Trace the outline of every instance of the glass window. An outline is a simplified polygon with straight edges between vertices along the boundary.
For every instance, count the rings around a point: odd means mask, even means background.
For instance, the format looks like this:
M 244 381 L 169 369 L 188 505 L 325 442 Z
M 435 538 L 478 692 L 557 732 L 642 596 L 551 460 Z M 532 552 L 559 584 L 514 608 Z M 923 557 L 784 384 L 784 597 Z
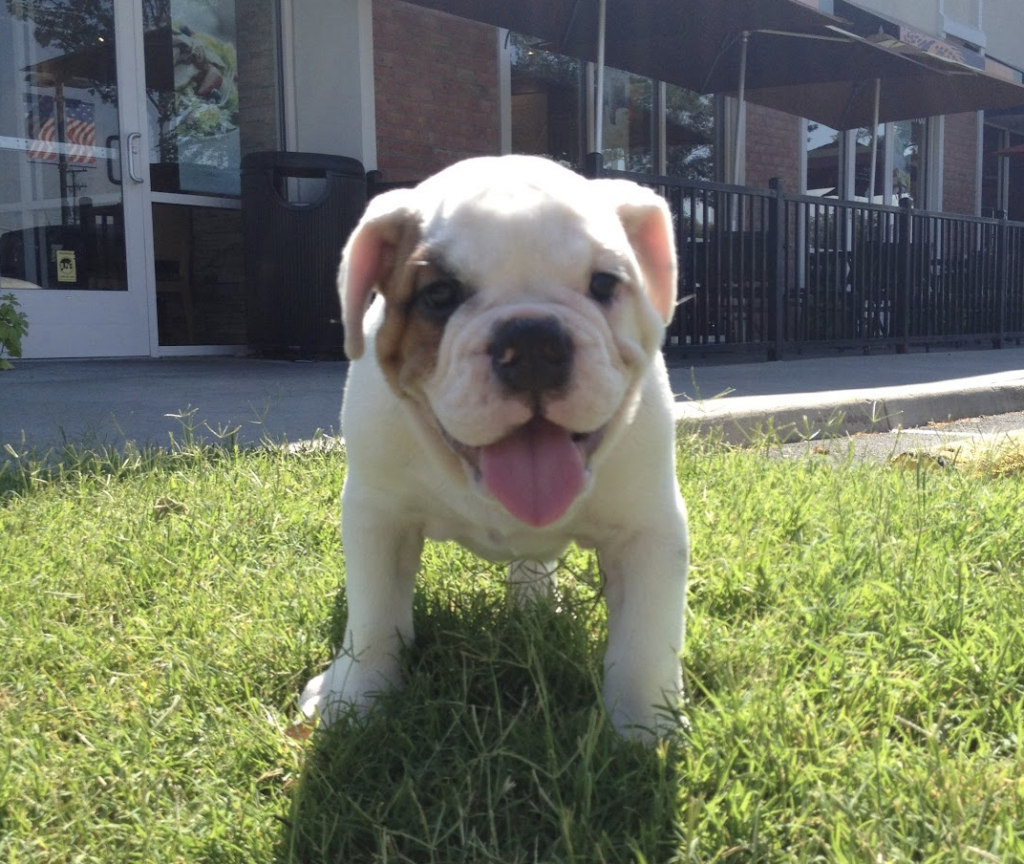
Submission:
M 605 167 L 639 173 L 662 173 L 695 179 L 715 179 L 715 97 L 700 95 L 671 84 L 662 88 L 654 80 L 612 68 L 605 68 L 603 112 L 603 158 Z M 536 39 L 513 33 L 509 35 L 511 63 L 512 152 L 547 155 L 574 169 L 582 169 L 588 143 L 587 86 L 586 64 L 578 59 L 544 51 Z
M 1002 159 L 994 153 L 1004 148 L 1007 137 L 1006 131 L 1000 128 L 985 124 L 983 134 L 982 183 L 981 203 L 983 216 L 993 216 L 995 212 L 1004 209 L 1004 200 L 1001 166 Z
M 643 173 L 656 173 L 654 141 L 656 137 L 655 126 L 654 82 L 648 78 L 608 67 L 605 71 L 603 123 L 603 154 L 605 166 L 612 169 Z
M 149 127 L 151 183 L 157 202 L 152 206 L 158 332 L 160 345 L 242 345 L 246 340 L 241 216 L 235 201 L 212 201 L 209 196 L 233 198 L 239 195 L 241 156 L 248 152 L 279 149 L 281 138 L 279 100 L 275 0 L 144 0 L 146 87 Z M 184 195 L 203 195 L 195 206 Z
M 550 156 L 565 165 L 578 170 L 582 168 L 586 147 L 585 105 L 582 95 L 585 91 L 585 65 L 577 59 L 541 50 L 527 37 L 510 34 L 511 62 L 512 151 L 518 153 Z
M 272 0 L 150 0 L 144 4 L 146 85 L 150 134 L 151 179 L 154 192 L 239 196 L 241 153 L 277 149 L 281 140 L 274 7 Z
M 878 127 L 875 143 L 874 176 L 872 184 L 871 172 L 872 168 L 872 136 L 870 128 L 862 128 L 857 131 L 855 138 L 854 194 L 856 199 L 866 200 L 870 199 L 877 203 L 885 203 L 884 198 L 885 157 L 886 147 L 885 140 L 886 126 L 883 124 Z
M 925 194 L 927 124 L 927 120 L 909 120 L 892 123 L 894 141 L 893 152 L 892 179 L 893 198 L 895 203 L 905 198 L 910 198 L 918 209 L 926 206 Z
M 881 125 L 878 133 L 873 194 L 875 202 L 898 204 L 901 199 L 910 198 L 918 208 L 924 207 L 927 121 L 913 120 Z M 853 196 L 863 200 L 868 196 L 871 176 L 871 137 L 869 129 L 860 129 L 851 135 L 808 121 L 806 137 L 807 153 L 806 172 L 807 195 L 843 198 L 851 194 L 844 179 L 844 156 L 850 146 L 855 147 L 853 166 Z M 891 163 L 887 165 L 887 136 L 892 136 Z M 886 188 L 885 179 L 887 170 L 891 179 L 891 192 Z M 887 202 L 878 196 L 892 194 Z
M 988 124 L 984 128 L 984 140 L 982 170 L 982 215 L 991 216 L 1000 210 L 1005 211 L 1009 220 L 1024 221 L 1024 153 L 1016 153 L 1006 157 L 998 156 L 994 153 L 1005 148 L 1024 147 L 1024 136 Z
M 667 85 L 666 90 L 665 118 L 666 126 L 666 173 L 671 176 L 700 180 L 715 180 L 714 124 L 715 110 L 715 98 L 709 95 L 701 95 L 675 85 Z
M 0 3 L 0 286 L 4 289 L 127 290 L 123 204 L 121 190 L 120 139 L 113 0 L 77 3 L 60 0 Z
M 1015 221 L 1024 221 L 1024 159 L 1019 154 L 1006 159 L 1008 181 L 1005 208 L 1008 218 Z M 1024 137 L 1016 134 L 1011 134 L 1009 141 L 1010 146 L 1024 146 Z
M 824 197 L 841 197 L 840 162 L 840 143 L 843 136 L 841 132 L 818 123 L 808 122 L 806 136 L 806 194 Z
M 159 340 L 161 345 L 233 345 L 246 343 L 246 315 L 244 285 L 244 258 L 242 244 L 241 210 L 233 209 L 161 204 L 153 204 L 155 271 Z

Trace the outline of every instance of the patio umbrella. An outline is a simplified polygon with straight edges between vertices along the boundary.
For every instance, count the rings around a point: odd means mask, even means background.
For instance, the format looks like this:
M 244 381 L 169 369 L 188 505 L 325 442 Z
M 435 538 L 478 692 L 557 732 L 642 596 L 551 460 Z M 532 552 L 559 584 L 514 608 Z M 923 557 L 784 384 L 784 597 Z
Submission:
M 868 127 L 873 121 L 882 122 L 984 110 L 1005 109 L 1024 105 L 1024 86 L 961 63 L 931 54 L 905 44 L 887 39 L 879 45 L 913 63 L 894 76 L 867 69 L 856 79 L 826 81 L 808 81 L 798 86 L 748 87 L 745 97 L 753 102 L 813 120 L 838 130 Z
M 839 80 L 862 75 L 865 63 L 884 63 L 879 54 L 836 34 L 823 34 L 823 28 L 843 22 L 797 0 L 606 0 L 509 0 L 410 0 L 416 5 L 506 28 L 540 40 L 539 47 L 595 62 L 604 43 L 606 65 L 682 86 L 701 93 L 736 91 L 743 54 L 743 35 L 747 33 L 746 67 L 749 86 L 787 85 L 812 80 Z M 606 39 L 599 39 L 604 8 Z M 824 37 L 822 41 L 798 37 Z
M 874 195 L 878 126 L 883 122 L 992 109 L 1005 109 L 1024 105 L 1024 87 L 954 60 L 934 55 L 890 37 L 879 37 L 874 43 L 907 60 L 909 64 L 895 76 L 870 71 L 859 79 L 844 81 L 813 81 L 798 86 L 749 89 L 745 95 L 752 102 L 816 121 L 837 130 L 869 128 L 872 136 L 869 201 Z
M 878 75 L 897 75 L 906 65 L 900 56 L 851 35 L 828 31 L 825 27 L 843 22 L 797 0 L 514 0 L 410 0 L 417 5 L 506 28 L 541 40 L 537 46 L 597 63 L 597 88 L 602 89 L 604 64 L 704 93 L 742 93 L 746 87 L 791 86 L 813 81 L 837 81 L 861 78 L 866 69 Z M 596 122 L 595 142 L 600 142 L 601 122 Z M 598 117 L 603 102 L 598 98 Z
M 505 28 L 540 39 L 540 47 L 598 63 L 597 87 L 602 92 L 604 64 L 704 93 L 736 93 L 740 107 L 746 99 L 838 128 L 853 128 L 886 121 L 1024 104 L 1024 87 L 936 57 L 894 40 L 884 46 L 837 29 L 844 22 L 796 0 L 485 0 L 409 0 L 417 5 Z M 599 97 L 594 141 L 600 143 L 602 101 Z M 741 132 L 739 112 L 734 156 L 739 165 Z
M 737 96 L 737 115 L 734 151 L 734 177 L 738 177 L 744 131 L 741 127 L 742 107 L 746 100 L 748 82 L 755 88 L 763 88 L 767 79 L 777 82 L 774 87 L 788 92 L 798 90 L 811 82 L 844 86 L 861 78 L 868 69 L 877 82 L 882 75 L 893 79 L 925 74 L 928 69 L 890 49 L 830 25 L 808 32 L 765 30 L 744 30 L 725 41 L 708 72 L 700 92 L 735 92 Z M 737 69 L 733 83 L 719 71 L 719 67 L 730 70 Z M 750 66 L 751 56 L 756 64 L 752 72 Z M 738 51 L 738 59 L 730 56 Z
M 1024 144 L 1019 144 L 991 152 L 990 155 L 1013 158 L 1019 158 L 1024 157 Z

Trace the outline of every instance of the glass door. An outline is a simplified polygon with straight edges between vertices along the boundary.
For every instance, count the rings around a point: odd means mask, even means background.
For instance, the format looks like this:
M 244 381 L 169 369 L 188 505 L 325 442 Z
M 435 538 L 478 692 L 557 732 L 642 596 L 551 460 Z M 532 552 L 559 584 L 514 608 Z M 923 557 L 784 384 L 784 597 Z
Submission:
M 28 316 L 30 329 L 24 346 L 27 357 L 139 356 L 156 353 L 155 305 L 150 287 L 152 270 L 152 221 L 146 206 L 148 168 L 145 162 L 145 112 L 139 85 L 143 64 L 141 11 L 135 4 L 108 0 L 10 0 L 0 6 L 0 293 L 13 292 Z
M 246 330 L 240 192 L 240 171 L 243 125 L 251 146 L 276 149 L 277 134 L 259 143 L 251 141 L 261 106 L 252 85 L 260 76 L 253 57 L 266 57 L 274 73 L 274 12 L 267 0 L 145 0 L 143 12 L 146 45 L 145 74 L 148 143 L 147 158 L 151 181 L 151 216 L 154 228 L 156 317 L 161 354 L 246 344 Z M 271 119 L 276 117 L 276 88 L 265 89 Z M 248 111 L 243 118 L 241 91 L 248 84 Z
M 241 154 L 255 150 L 277 150 L 280 144 L 276 0 L 143 0 L 143 10 L 147 169 L 150 181 L 150 214 L 153 225 L 157 340 L 160 354 L 208 352 L 246 344 L 246 313 L 240 189 Z

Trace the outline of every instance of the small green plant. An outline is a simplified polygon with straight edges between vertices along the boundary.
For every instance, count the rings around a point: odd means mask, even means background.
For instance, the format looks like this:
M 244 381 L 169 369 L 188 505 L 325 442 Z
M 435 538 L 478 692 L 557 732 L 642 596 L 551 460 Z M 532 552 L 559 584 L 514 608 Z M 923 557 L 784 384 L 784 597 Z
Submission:
M 14 367 L 5 357 L 5 353 L 11 357 L 18 358 L 22 357 L 22 349 L 21 342 L 28 329 L 28 320 L 26 315 L 19 311 L 20 303 L 12 292 L 0 296 L 0 370 L 8 370 Z

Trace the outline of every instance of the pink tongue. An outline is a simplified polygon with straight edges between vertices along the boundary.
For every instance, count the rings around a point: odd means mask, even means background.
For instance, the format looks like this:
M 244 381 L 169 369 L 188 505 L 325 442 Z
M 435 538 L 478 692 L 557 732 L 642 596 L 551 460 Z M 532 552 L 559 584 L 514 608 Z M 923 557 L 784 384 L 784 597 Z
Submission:
M 572 440 L 570 432 L 542 418 L 537 417 L 505 438 L 482 449 L 479 465 L 486 488 L 513 516 L 534 527 L 543 527 L 554 522 L 564 514 L 581 490 L 585 479 L 585 470 L 582 455 Z

